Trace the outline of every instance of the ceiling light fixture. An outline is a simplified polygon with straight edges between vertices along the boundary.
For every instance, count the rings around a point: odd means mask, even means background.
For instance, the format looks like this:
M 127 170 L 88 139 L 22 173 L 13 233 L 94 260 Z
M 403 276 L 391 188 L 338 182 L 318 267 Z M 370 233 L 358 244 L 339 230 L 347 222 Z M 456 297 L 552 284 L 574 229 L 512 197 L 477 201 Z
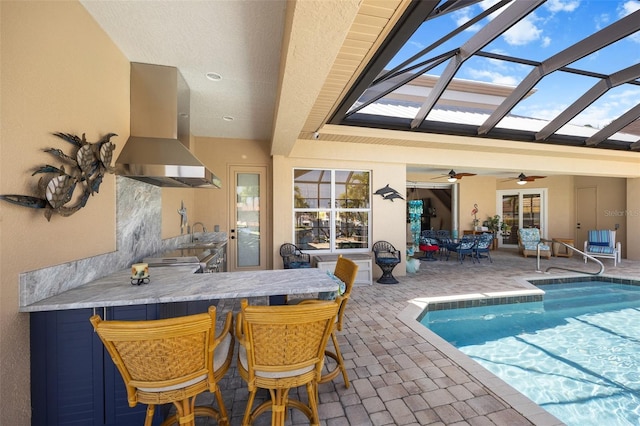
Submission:
M 224 116 L 221 118 L 225 121 L 229 121 L 228 122 L 234 121 L 234 117 L 230 116 L 226 115 L 228 116 Z
M 527 180 L 521 179 L 517 181 L 517 184 L 520 185 L 524 185 L 528 182 L 526 181 Z
M 447 182 L 454 183 L 457 181 L 457 178 L 454 177 L 449 177 L 447 180 L 449 181 Z
M 206 78 L 212 81 L 219 81 L 223 78 L 222 77 L 220 74 L 213 72 L 208 72 L 204 75 L 206 75 Z

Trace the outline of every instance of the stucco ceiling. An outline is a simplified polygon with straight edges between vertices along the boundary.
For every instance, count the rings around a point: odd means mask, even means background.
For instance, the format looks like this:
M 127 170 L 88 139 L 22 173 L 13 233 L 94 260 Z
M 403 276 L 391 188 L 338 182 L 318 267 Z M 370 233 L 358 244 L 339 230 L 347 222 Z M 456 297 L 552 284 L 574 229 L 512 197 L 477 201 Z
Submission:
M 178 67 L 191 89 L 191 133 L 196 136 L 267 140 L 271 139 L 278 86 L 280 62 L 287 0 L 253 1 L 111 1 L 81 0 L 83 5 L 123 53 L 129 61 Z M 210 81 L 206 76 L 209 71 L 221 75 L 220 81 Z

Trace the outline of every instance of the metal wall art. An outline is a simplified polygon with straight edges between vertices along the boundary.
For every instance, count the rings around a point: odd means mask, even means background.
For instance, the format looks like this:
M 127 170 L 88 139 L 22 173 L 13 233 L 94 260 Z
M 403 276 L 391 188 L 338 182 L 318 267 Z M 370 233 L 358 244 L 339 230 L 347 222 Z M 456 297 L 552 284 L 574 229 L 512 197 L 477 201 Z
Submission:
M 392 188 L 391 188 L 388 183 L 386 186 L 377 190 L 376 190 L 374 194 L 382 196 L 382 198 L 386 200 L 390 200 L 393 202 L 394 199 L 399 199 L 397 198 L 404 200 L 404 199 L 400 193 L 396 190 Z
M 114 173 L 114 169 L 111 165 L 115 145 L 109 140 L 114 136 L 118 136 L 114 133 L 108 133 L 97 142 L 93 143 L 87 142 L 84 133 L 81 138 L 75 135 L 63 133 L 52 134 L 75 146 L 70 156 L 56 148 L 48 148 L 44 150 L 66 163 L 58 167 L 46 165 L 35 170 L 31 175 L 42 174 L 47 174 L 47 177 L 40 177 L 37 196 L 19 195 L 0 195 L 0 199 L 21 206 L 38 209 L 45 209 L 44 214 L 49 222 L 53 212 L 63 216 L 69 216 L 85 206 L 90 195 L 98 192 L 103 176 L 107 173 Z

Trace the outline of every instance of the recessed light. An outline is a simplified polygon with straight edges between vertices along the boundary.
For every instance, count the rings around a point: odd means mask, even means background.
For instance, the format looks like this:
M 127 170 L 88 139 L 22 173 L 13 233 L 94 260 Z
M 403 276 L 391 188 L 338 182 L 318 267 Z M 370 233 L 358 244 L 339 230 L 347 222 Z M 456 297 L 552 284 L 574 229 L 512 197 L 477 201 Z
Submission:
M 224 121 L 234 121 L 234 117 L 230 116 L 224 116 L 222 117 Z
M 212 81 L 218 81 L 222 79 L 222 77 L 220 74 L 213 72 L 209 72 L 207 73 L 206 74 L 206 78 Z

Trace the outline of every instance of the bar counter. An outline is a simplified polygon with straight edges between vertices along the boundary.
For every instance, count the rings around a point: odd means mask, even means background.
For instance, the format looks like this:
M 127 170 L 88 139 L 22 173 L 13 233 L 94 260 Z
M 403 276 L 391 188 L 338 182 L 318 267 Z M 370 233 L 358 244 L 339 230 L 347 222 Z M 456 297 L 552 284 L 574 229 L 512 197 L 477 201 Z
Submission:
M 48 298 L 19 308 L 20 312 L 33 312 L 148 304 L 220 299 L 301 294 L 334 291 L 338 289 L 337 283 L 324 271 L 314 268 L 211 273 L 195 274 L 195 267 L 179 266 L 155 268 L 150 269 L 150 280 L 149 284 L 131 285 L 131 269 L 126 269 Z

